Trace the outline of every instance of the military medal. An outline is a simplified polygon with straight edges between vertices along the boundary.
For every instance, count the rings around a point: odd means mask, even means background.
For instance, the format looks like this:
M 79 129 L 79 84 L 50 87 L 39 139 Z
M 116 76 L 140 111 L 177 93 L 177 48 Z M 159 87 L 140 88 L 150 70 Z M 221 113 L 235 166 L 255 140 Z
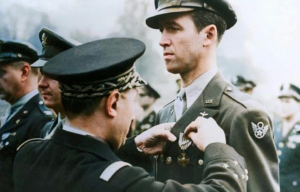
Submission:
M 178 157 L 177 160 L 178 160 L 178 164 L 182 167 L 186 167 L 190 162 L 190 158 L 187 155 L 185 151 L 186 151 L 186 150 L 191 144 L 192 143 L 191 140 L 190 140 L 183 135 L 183 133 L 180 133 L 179 140 L 178 145 L 179 143 L 179 147 L 180 147 L 182 152 L 181 153 Z

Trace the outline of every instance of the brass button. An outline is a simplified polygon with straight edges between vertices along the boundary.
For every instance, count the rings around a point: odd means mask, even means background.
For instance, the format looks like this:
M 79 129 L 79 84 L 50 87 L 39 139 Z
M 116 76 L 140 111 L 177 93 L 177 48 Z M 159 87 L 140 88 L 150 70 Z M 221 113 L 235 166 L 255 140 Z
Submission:
M 172 158 L 171 157 L 167 157 L 166 160 L 166 164 L 171 164 L 172 162 Z
M 201 158 L 198 162 L 198 163 L 200 166 L 203 165 L 204 162 Z
M 44 102 L 43 101 L 39 101 L 39 104 L 42 105 L 43 105 Z
M 25 114 L 27 114 L 29 112 L 26 110 L 22 112 Z

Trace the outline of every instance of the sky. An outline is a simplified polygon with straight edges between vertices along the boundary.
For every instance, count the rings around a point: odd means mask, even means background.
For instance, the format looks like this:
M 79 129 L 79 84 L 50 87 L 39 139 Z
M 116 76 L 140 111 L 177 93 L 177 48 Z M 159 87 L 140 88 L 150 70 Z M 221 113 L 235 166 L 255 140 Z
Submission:
M 254 97 L 270 108 L 278 93 L 280 85 L 286 82 L 294 83 L 300 87 L 300 35 L 298 34 L 300 30 L 300 0 L 254 0 L 250 1 L 232 0 L 228 0 L 232 5 L 238 17 L 238 21 L 236 25 L 225 33 L 223 39 L 218 48 L 218 64 L 225 77 L 229 79 L 234 75 L 243 75 L 247 78 L 256 82 L 257 86 L 254 92 Z M 116 22 L 126 13 L 125 5 L 134 0 L 50 0 L 0 0 L 0 39 L 7 40 L 13 38 L 34 42 L 38 42 L 38 27 L 45 25 L 64 35 L 80 36 L 85 35 L 87 41 L 97 39 L 108 37 L 112 34 L 122 33 L 122 30 Z M 175 79 L 179 77 L 168 74 L 164 68 L 161 75 L 165 75 L 169 81 L 156 86 L 162 93 L 163 99 L 159 102 L 161 106 L 167 101 L 172 99 L 169 93 L 165 93 L 163 88 L 167 86 L 176 95 L 176 88 Z M 152 44 L 146 46 L 153 46 L 159 55 L 162 56 L 162 50 L 158 44 L 160 36 L 160 32 L 148 28 L 142 20 L 143 23 L 132 29 L 136 31 L 142 28 L 146 31 L 145 36 L 152 40 Z M 154 0 L 136 0 L 136 3 L 148 1 L 149 5 L 146 15 L 150 15 L 155 12 L 154 5 Z M 160 67 L 163 67 L 163 60 L 161 57 L 161 62 Z

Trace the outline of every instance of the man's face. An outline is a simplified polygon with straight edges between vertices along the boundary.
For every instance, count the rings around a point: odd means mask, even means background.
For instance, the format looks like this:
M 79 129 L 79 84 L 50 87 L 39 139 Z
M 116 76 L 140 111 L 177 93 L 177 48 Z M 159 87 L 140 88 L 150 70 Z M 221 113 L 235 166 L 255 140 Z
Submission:
M 0 67 L 0 89 L 2 93 L 2 99 L 6 101 L 11 104 L 15 103 L 20 97 L 20 94 L 17 94 L 20 92 L 21 86 L 21 81 L 22 73 L 21 69 L 18 69 L 13 67 L 9 64 L 1 64 Z
M 55 110 L 59 109 L 62 104 L 61 103 L 61 96 L 59 88 L 59 84 L 58 81 L 52 79 L 46 75 L 42 75 L 38 85 L 39 90 L 44 100 L 46 106 Z
M 280 116 L 283 118 L 289 118 L 293 117 L 296 113 L 299 113 L 300 108 L 300 104 L 294 99 L 290 97 L 283 97 L 285 98 L 280 98 L 280 108 L 279 113 L 280 111 Z
M 195 69 L 199 62 L 199 60 L 202 56 L 203 52 L 203 40 L 205 36 L 203 30 L 200 32 L 197 31 L 193 21 L 189 14 L 181 14 L 179 15 L 173 15 L 164 17 L 160 20 L 161 30 L 162 35 L 159 44 L 163 47 L 164 51 L 164 58 L 166 65 L 168 71 L 172 73 L 178 74 L 183 74 Z
M 156 98 L 151 97 L 146 93 L 145 88 L 142 88 L 138 89 L 138 99 L 141 106 L 145 111 L 147 109 L 154 103 L 155 99 Z

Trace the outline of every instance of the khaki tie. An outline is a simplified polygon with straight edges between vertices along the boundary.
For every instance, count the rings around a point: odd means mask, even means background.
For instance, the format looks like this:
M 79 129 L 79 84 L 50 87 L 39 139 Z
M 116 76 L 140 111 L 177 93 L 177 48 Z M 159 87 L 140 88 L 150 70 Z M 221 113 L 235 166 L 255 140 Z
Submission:
M 178 121 L 187 109 L 187 105 L 186 98 L 185 90 L 183 89 L 181 89 L 176 98 L 174 104 L 174 108 L 176 116 L 176 120 Z

